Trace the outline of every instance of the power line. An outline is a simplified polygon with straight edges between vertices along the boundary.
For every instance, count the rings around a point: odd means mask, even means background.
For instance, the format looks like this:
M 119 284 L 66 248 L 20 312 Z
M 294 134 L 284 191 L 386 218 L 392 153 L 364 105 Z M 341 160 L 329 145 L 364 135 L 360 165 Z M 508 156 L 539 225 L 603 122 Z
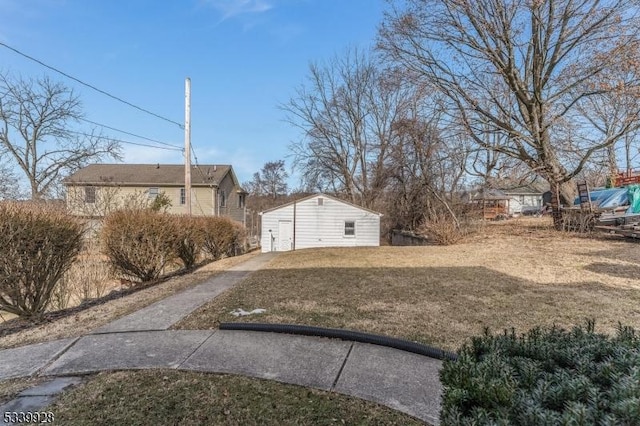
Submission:
M 194 161 L 196 168 L 205 182 L 207 179 L 200 167 L 199 168 L 198 160 L 192 145 L 189 141 L 190 151 L 194 158 Z
M 183 151 L 183 148 L 174 147 L 170 147 L 160 146 L 129 141 L 113 138 L 107 137 L 107 139 L 117 142 L 125 144 L 140 146 L 153 148 L 174 151 Z M 70 133 L 90 137 L 94 137 L 97 135 L 94 135 L 82 132 L 74 131 L 67 131 Z
M 102 127 L 108 129 L 123 133 L 132 136 L 152 142 L 171 147 L 175 148 L 182 149 L 182 147 L 176 145 L 150 138 L 139 135 L 110 126 L 82 118 L 79 119 L 82 121 Z
M 184 125 L 143 108 L 133 104 L 125 100 L 100 89 L 94 86 L 68 74 L 35 58 L 24 53 L 0 41 L 0 45 L 22 56 L 43 66 L 68 78 L 75 81 L 100 93 L 125 104 L 138 110 L 168 122 L 176 125 L 182 129 L 184 129 Z
M 197 157 L 194 149 L 193 146 L 189 140 L 189 142 L 190 150 L 193 155 L 196 166 L 198 165 L 198 159 Z

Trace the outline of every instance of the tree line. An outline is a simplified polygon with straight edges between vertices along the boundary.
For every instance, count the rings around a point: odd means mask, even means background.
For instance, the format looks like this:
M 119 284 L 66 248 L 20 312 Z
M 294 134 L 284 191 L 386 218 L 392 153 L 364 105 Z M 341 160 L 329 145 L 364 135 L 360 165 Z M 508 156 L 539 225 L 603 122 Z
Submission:
M 304 178 L 300 193 L 328 191 L 360 205 L 385 211 L 393 227 L 416 229 L 431 216 L 445 214 L 457 221 L 452 205 L 456 194 L 472 180 L 485 187 L 501 182 L 520 183 L 543 180 L 550 188 L 555 206 L 573 204 L 576 179 L 592 179 L 614 174 L 622 161 L 630 169 L 638 152 L 637 138 L 640 127 L 640 13 L 635 0 L 531 0 L 489 0 L 478 2 L 463 0 L 390 0 L 372 50 L 350 49 L 326 61 L 311 64 L 306 81 L 298 86 L 288 102 L 280 105 L 289 123 L 300 130 L 300 138 L 289 145 L 294 165 Z M 119 143 L 96 132 L 81 133 L 69 130 L 83 118 L 79 98 L 70 88 L 47 79 L 22 79 L 0 74 L 0 198 L 17 198 L 19 174 L 27 178 L 31 199 L 51 197 L 63 177 L 90 162 L 120 158 Z M 283 161 L 270 162 L 247 183 L 249 191 L 267 205 L 289 190 Z
M 543 180 L 551 190 L 554 205 L 572 205 L 575 193 L 575 179 L 617 173 L 620 150 L 630 167 L 640 126 L 640 17 L 635 1 L 509 0 L 466 1 L 454 0 L 409 0 L 392 2 L 380 26 L 375 48 L 370 51 L 351 49 L 329 60 L 311 64 L 307 79 L 283 107 L 288 122 L 300 129 L 301 138 L 290 145 L 295 166 L 303 173 L 306 187 L 339 194 L 353 203 L 392 212 L 397 227 L 414 228 L 429 218 L 429 210 L 451 212 L 452 196 L 473 178 L 482 185 L 490 185 L 496 181 L 522 182 Z

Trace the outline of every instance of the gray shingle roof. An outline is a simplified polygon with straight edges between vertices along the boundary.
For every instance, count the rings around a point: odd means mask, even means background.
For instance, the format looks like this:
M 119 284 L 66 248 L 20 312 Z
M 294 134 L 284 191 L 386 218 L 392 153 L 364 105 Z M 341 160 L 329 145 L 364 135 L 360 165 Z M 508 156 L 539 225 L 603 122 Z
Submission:
M 65 185 L 85 185 L 89 184 L 98 185 L 110 184 L 115 185 L 148 186 L 184 186 L 185 169 L 184 165 L 166 164 L 92 164 L 79 170 L 64 180 Z M 231 165 L 201 165 L 192 167 L 191 176 L 192 186 L 202 186 L 217 185 L 231 169 Z
M 542 191 L 530 185 L 523 186 L 512 188 L 501 188 L 502 192 L 508 195 L 540 195 L 546 191 Z

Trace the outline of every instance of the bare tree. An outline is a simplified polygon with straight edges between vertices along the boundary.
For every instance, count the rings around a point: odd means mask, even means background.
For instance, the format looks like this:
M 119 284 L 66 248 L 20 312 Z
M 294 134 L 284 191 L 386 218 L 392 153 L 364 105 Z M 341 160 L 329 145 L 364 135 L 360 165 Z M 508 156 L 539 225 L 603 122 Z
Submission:
M 427 221 L 433 220 L 444 212 L 456 228 L 460 226 L 458 216 L 452 207 L 453 196 L 460 188 L 460 183 L 463 177 L 468 154 L 463 145 L 452 143 L 449 135 L 449 143 L 445 142 L 446 135 L 440 127 L 440 114 L 432 112 L 431 114 L 419 114 L 399 120 L 394 123 L 395 136 L 389 161 L 390 191 L 391 196 L 388 213 L 392 221 L 392 228 L 399 229 L 417 230 Z
M 553 193 L 558 194 L 558 201 L 568 204 L 572 201 L 574 190 L 571 180 L 594 154 L 613 144 L 631 129 L 629 125 L 618 123 L 610 135 L 596 134 L 577 127 L 572 121 L 578 112 L 578 106 L 590 98 L 611 92 L 611 88 L 599 84 L 601 75 L 607 70 L 625 63 L 628 58 L 627 52 L 639 47 L 638 29 L 640 25 L 636 0 L 595 1 L 551 0 L 491 0 L 477 1 L 455 0 L 405 0 L 406 8 L 393 10 L 386 15 L 380 34 L 380 48 L 393 59 L 423 78 L 447 96 L 451 109 L 478 145 L 501 152 L 522 162 L 549 182 Z M 504 134 L 505 143 L 496 147 L 488 146 L 484 137 L 487 132 Z M 624 87 L 637 86 L 637 81 L 620 80 L 618 84 Z
M 273 199 L 279 198 L 277 196 L 287 195 L 288 189 L 287 178 L 289 176 L 285 168 L 285 164 L 284 160 L 266 162 L 260 173 L 259 181 L 264 193 Z
M 619 168 L 618 157 L 623 157 L 625 161 L 625 167 L 631 170 L 631 144 L 640 131 L 640 50 L 634 49 L 625 49 L 619 62 L 613 67 L 606 69 L 593 81 L 589 82 L 591 88 L 606 89 L 599 93 L 579 100 L 572 121 L 580 124 L 584 130 L 599 134 L 604 139 L 608 139 L 614 142 L 607 147 L 605 163 L 608 169 L 608 177 L 612 179 L 617 175 Z M 619 155 L 619 148 L 623 148 L 623 154 Z
M 81 103 L 72 90 L 60 83 L 56 83 L 45 77 L 37 80 L 17 78 L 13 79 L 5 74 L 0 74 L 0 147 L 25 175 L 29 182 L 32 199 L 39 199 L 45 197 L 56 183 L 63 177 L 92 161 L 96 161 L 106 157 L 119 158 L 119 145 L 113 141 L 94 134 L 85 136 L 71 130 L 70 126 L 81 118 Z
M 253 174 L 252 180 L 244 183 L 243 188 L 248 191 L 250 195 L 256 197 L 267 196 L 275 200 L 280 197 L 288 194 L 288 188 L 287 179 L 289 176 L 286 170 L 284 160 L 266 162 L 260 171 Z
M 298 89 L 297 94 L 283 108 L 289 121 L 303 131 L 303 139 L 291 146 L 295 160 L 295 165 L 304 172 L 307 187 L 330 191 L 341 195 L 351 202 L 370 207 L 384 190 L 388 179 L 385 162 L 389 154 L 389 143 L 392 137 L 392 124 L 398 118 L 403 102 L 403 87 L 395 78 L 386 76 L 367 54 L 354 49 L 334 58 L 324 65 L 312 64 L 308 83 Z
M 287 201 L 289 188 L 287 182 L 288 174 L 286 170 L 284 160 L 278 160 L 265 163 L 261 170 L 255 173 L 251 181 L 244 182 L 242 186 L 248 192 L 247 205 L 248 210 L 255 212 L 259 212 L 274 207 Z
M 23 194 L 19 184 L 19 181 L 10 163 L 0 153 L 0 200 L 9 200 L 22 198 Z

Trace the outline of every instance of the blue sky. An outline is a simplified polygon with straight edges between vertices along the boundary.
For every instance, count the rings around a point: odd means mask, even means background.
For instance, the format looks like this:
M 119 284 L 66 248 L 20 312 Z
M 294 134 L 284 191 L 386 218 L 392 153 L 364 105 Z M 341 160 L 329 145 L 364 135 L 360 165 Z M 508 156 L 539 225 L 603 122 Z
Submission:
M 375 42 L 376 31 L 386 5 L 383 0 L 0 0 L 0 41 L 116 96 L 178 122 L 184 122 L 184 78 L 190 76 L 192 83 L 192 144 L 200 163 L 232 163 L 241 181 L 246 181 L 267 161 L 287 158 L 289 142 L 300 138 L 300 132 L 284 121 L 284 114 L 277 107 L 294 95 L 295 88 L 304 82 L 310 62 L 326 60 L 350 46 L 367 47 Z M 0 70 L 28 77 L 50 76 L 72 87 L 81 96 L 85 118 L 157 140 L 184 145 L 184 133 L 179 127 L 142 113 L 50 71 L 0 46 Z M 130 163 L 182 163 L 182 152 L 124 145 L 124 161 Z M 137 142 L 144 141 L 108 130 L 111 137 Z M 298 185 L 294 175 L 289 184 Z

